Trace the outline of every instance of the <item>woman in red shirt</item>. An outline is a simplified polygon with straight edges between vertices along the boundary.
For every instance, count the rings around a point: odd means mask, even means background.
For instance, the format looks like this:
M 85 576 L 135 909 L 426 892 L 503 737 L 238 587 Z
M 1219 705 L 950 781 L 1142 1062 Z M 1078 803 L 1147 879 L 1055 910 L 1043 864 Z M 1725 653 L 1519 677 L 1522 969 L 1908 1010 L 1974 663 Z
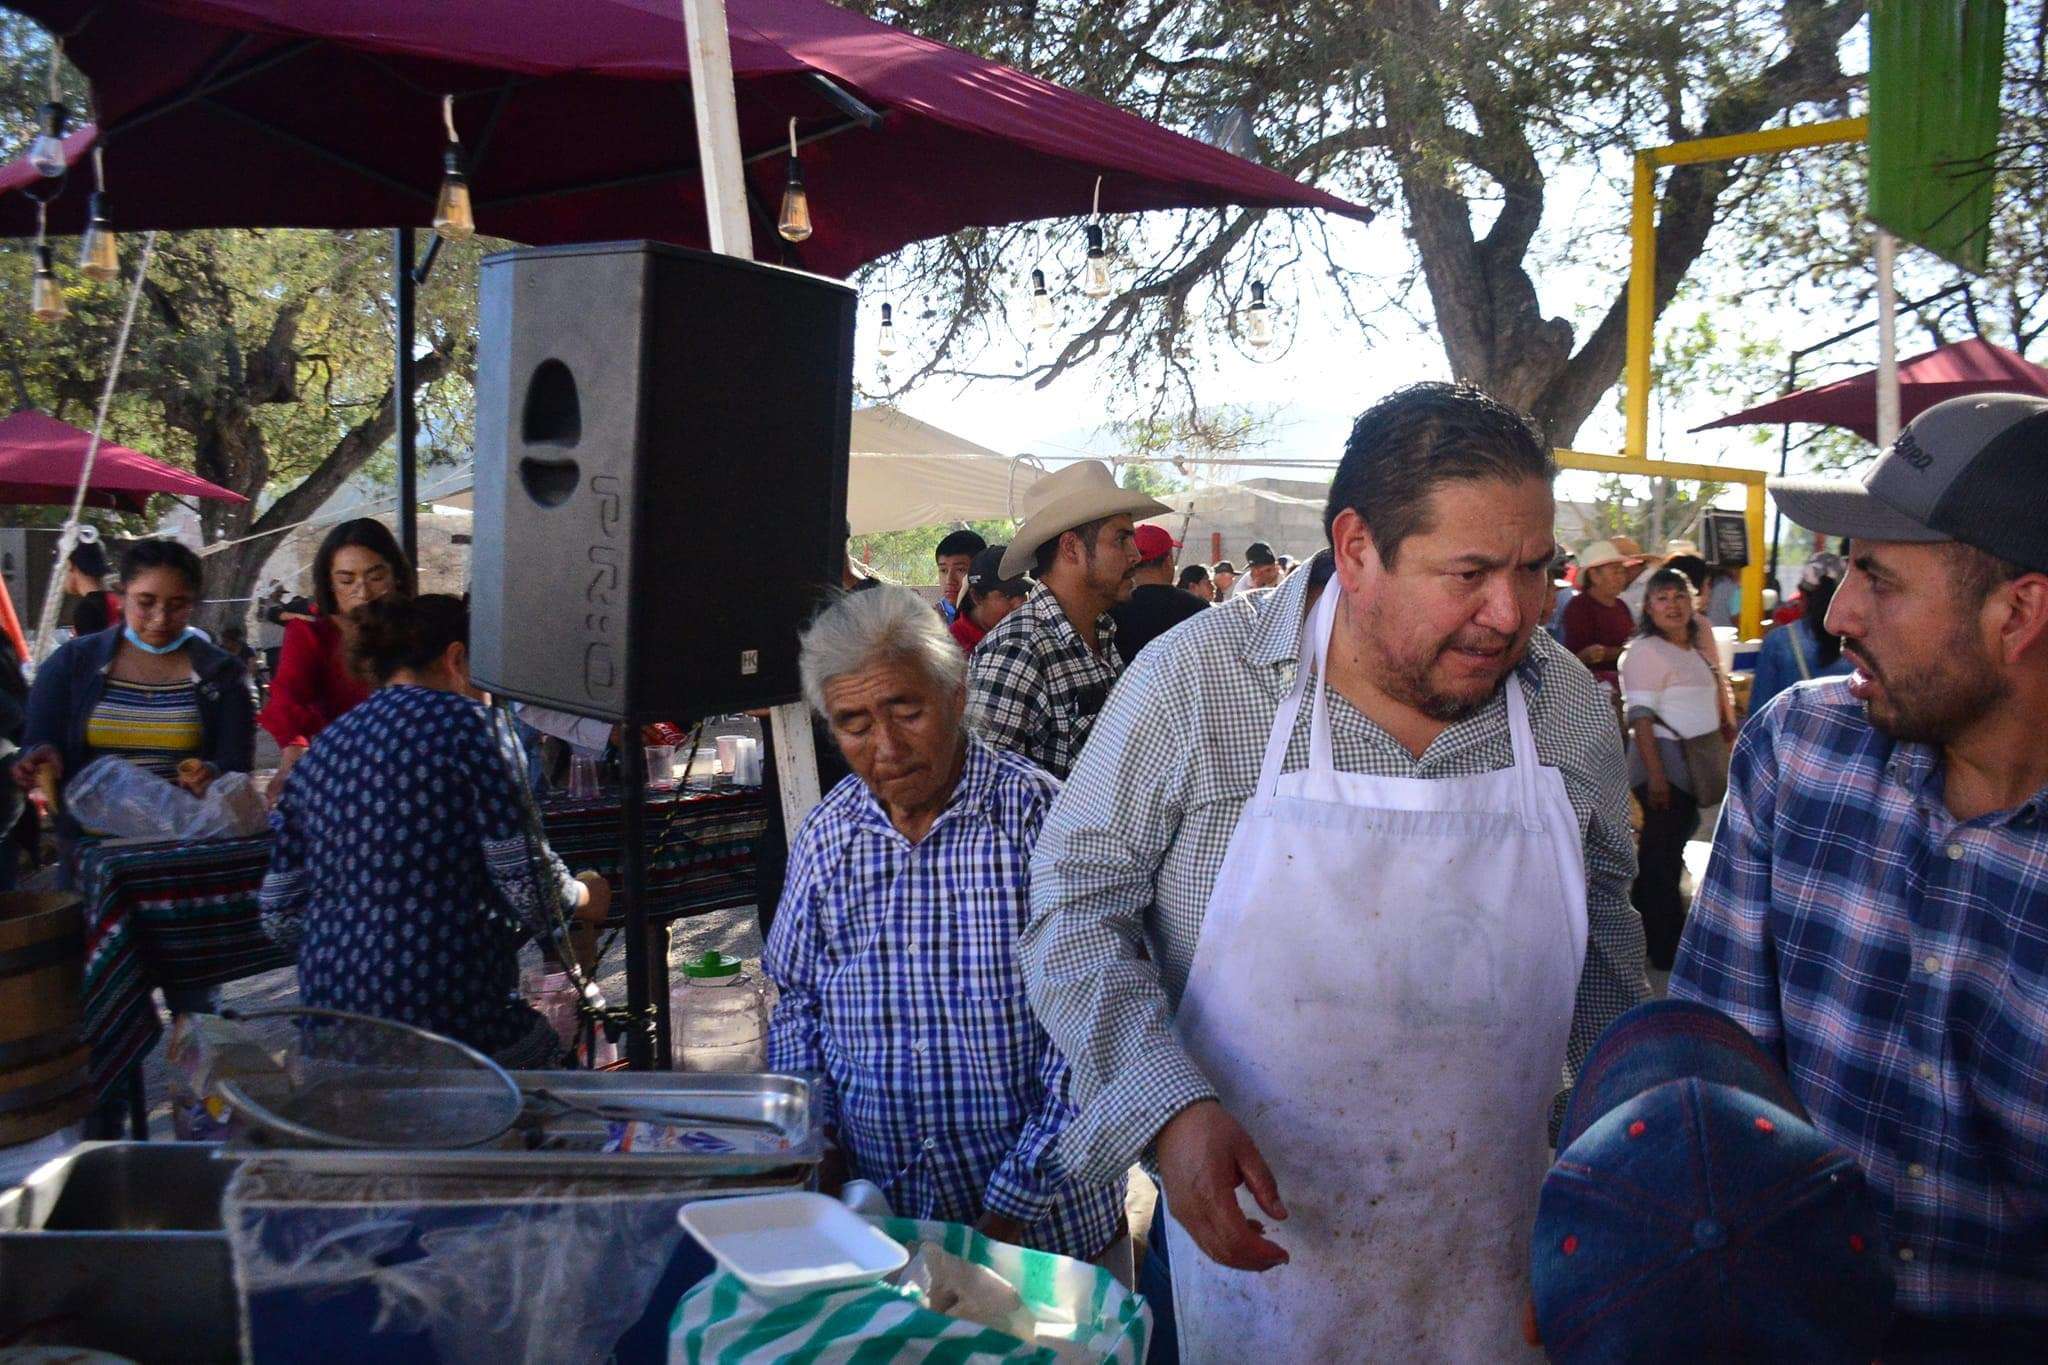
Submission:
M 372 687 L 349 665 L 350 612 L 363 604 L 395 594 L 406 599 L 415 595 L 415 573 L 389 530 L 379 522 L 365 517 L 336 526 L 323 541 L 314 561 L 313 574 L 317 616 L 288 621 L 268 701 L 257 720 L 280 746 L 280 765 L 268 792 L 273 803 L 282 790 L 287 774 L 321 730 L 369 696 Z

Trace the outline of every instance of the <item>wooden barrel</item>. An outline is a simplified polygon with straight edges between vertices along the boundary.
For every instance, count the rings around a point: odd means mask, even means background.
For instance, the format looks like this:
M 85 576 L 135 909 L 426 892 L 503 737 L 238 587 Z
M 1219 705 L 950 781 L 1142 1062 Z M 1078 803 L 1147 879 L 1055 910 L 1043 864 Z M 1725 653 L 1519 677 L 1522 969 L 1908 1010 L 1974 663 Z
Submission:
M 0 892 L 0 1145 L 12 1145 L 41 1137 L 81 1118 L 90 1107 L 89 1050 L 82 1040 L 83 915 L 80 899 L 66 893 Z

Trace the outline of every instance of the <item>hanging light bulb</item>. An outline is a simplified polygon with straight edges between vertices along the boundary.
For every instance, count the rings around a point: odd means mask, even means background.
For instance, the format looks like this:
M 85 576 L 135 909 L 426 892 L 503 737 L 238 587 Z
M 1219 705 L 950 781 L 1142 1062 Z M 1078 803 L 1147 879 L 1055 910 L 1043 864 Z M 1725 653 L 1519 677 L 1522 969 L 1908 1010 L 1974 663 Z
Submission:
M 1255 282 L 1251 285 L 1252 301 L 1248 309 L 1247 328 L 1247 341 L 1254 347 L 1262 348 L 1270 344 L 1275 337 L 1271 310 L 1266 302 L 1265 287 L 1262 283 Z
M 897 333 L 893 323 L 893 310 L 891 304 L 885 302 L 881 306 L 881 321 L 878 336 L 877 351 L 880 356 L 887 357 L 895 354 L 898 349 Z
M 63 143 L 68 125 L 68 109 L 61 99 L 58 64 L 63 52 L 60 45 L 53 48 L 48 73 L 48 99 L 39 108 L 40 132 L 31 145 L 29 159 L 34 169 L 43 177 L 55 178 L 63 175 L 68 167 Z
M 1111 293 L 1111 277 L 1110 264 L 1105 250 L 1103 229 L 1097 224 L 1092 222 L 1086 226 L 1087 255 L 1083 278 L 1083 291 L 1086 296 L 1100 299 Z
M 59 101 L 50 101 L 40 107 L 41 131 L 31 146 L 29 160 L 36 171 L 44 177 L 54 178 L 64 175 L 68 166 L 63 144 L 68 122 L 68 109 Z
M 801 243 L 812 235 L 813 227 L 802 165 L 797 151 L 796 119 L 792 118 L 789 125 L 790 152 L 785 187 L 779 212 L 777 229 L 780 236 L 791 243 Z
M 453 243 L 463 242 L 474 236 L 476 230 L 470 190 L 463 168 L 460 144 L 453 116 L 453 96 L 444 94 L 443 110 L 447 141 L 443 155 L 444 173 L 439 189 L 432 226 L 442 240 Z
M 1056 316 L 1043 269 L 1034 268 L 1031 272 L 1032 293 L 1031 298 L 1031 315 L 1032 325 L 1041 332 L 1051 332 L 1056 324 Z
M 38 263 L 33 276 L 31 299 L 31 314 L 36 322 L 50 323 L 61 321 L 68 316 L 68 308 L 60 285 L 54 273 L 52 248 L 39 244 L 35 249 Z
M 88 223 L 80 244 L 78 268 L 87 278 L 101 282 L 110 282 L 119 276 L 119 263 L 116 235 L 107 217 L 102 149 L 95 147 L 94 158 L 96 188 L 89 198 Z
M 95 193 L 89 199 L 89 220 L 80 245 L 78 269 L 85 277 L 103 283 L 115 280 L 119 274 L 119 260 L 116 234 L 106 219 L 103 194 Z

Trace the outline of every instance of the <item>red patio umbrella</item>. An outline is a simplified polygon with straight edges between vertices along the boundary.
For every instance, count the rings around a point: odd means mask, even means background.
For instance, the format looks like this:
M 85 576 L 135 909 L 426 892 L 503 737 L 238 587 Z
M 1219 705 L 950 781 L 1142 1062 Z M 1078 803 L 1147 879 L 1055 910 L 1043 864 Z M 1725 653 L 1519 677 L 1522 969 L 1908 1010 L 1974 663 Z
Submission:
M 2005 348 L 1979 338 L 1972 338 L 1915 356 L 1899 365 L 1900 421 L 1906 424 L 1927 408 L 1951 398 L 1984 392 L 2012 392 L 2048 396 L 2048 371 Z M 1806 423 L 1846 427 L 1873 444 L 1877 438 L 1877 374 L 1873 371 L 1779 398 L 1692 429 L 1698 431 L 1744 425 Z
M 0 421 L 0 504 L 69 504 L 73 499 L 91 434 L 38 411 L 21 410 Z M 95 458 L 87 505 L 141 514 L 150 495 L 162 494 L 246 503 L 243 496 L 127 447 L 102 441 Z
M 452 94 L 480 231 L 533 244 L 648 236 L 700 247 L 706 240 L 682 14 L 671 0 L 21 0 L 9 5 L 64 37 L 66 54 L 93 82 L 114 227 L 365 227 L 427 224 L 443 171 L 442 94 Z M 919 239 L 964 228 L 1088 213 L 1099 175 L 1103 212 L 1230 205 L 1319 208 L 1363 219 L 1370 211 L 1094 99 L 819 0 L 727 0 L 737 101 L 758 256 L 837 276 Z M 816 233 L 792 248 L 775 235 L 773 217 L 782 191 L 794 116 Z M 32 231 L 33 206 L 12 194 L 0 201 L 0 232 Z M 50 206 L 52 231 L 80 228 L 85 195 L 74 191 Z

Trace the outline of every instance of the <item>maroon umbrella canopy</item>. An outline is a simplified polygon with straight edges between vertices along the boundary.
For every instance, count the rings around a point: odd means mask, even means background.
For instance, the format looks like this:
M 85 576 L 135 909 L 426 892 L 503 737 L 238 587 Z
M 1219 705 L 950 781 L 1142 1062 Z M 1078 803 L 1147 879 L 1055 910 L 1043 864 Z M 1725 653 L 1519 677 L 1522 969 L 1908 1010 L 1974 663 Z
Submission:
M 64 36 L 66 54 L 91 78 L 105 151 L 111 221 L 116 228 L 274 226 L 353 228 L 427 224 L 442 171 L 441 95 L 453 93 L 481 232 L 530 243 L 648 237 L 704 246 L 704 220 L 681 7 L 672 0 L 23 0 L 9 5 Z M 759 256 L 838 276 L 912 242 L 958 229 L 1088 213 L 1098 174 L 1104 212 L 1229 205 L 1320 208 L 1364 219 L 1369 211 L 1083 95 L 816 0 L 728 0 L 737 105 Z M 793 249 L 773 234 L 794 116 L 816 231 Z M 51 230 L 78 230 L 86 195 L 75 189 L 51 205 Z M 10 194 L 0 201 L 0 231 L 32 231 L 33 206 Z
M 38 411 L 21 410 L 0 421 L 0 504 L 69 504 L 73 499 L 91 434 Z M 243 496 L 127 447 L 102 441 L 95 458 L 87 505 L 136 513 L 144 512 L 148 497 L 158 493 L 244 503 Z
M 2014 392 L 2048 397 L 2048 371 L 2011 351 L 1979 338 L 1970 338 L 1909 359 L 1899 365 L 1900 421 L 1905 424 L 1928 408 L 1948 399 L 1983 392 Z M 1693 428 L 1697 431 L 1745 425 L 1805 423 L 1846 427 L 1873 444 L 1877 438 L 1877 374 L 1873 371 L 1799 392 Z

